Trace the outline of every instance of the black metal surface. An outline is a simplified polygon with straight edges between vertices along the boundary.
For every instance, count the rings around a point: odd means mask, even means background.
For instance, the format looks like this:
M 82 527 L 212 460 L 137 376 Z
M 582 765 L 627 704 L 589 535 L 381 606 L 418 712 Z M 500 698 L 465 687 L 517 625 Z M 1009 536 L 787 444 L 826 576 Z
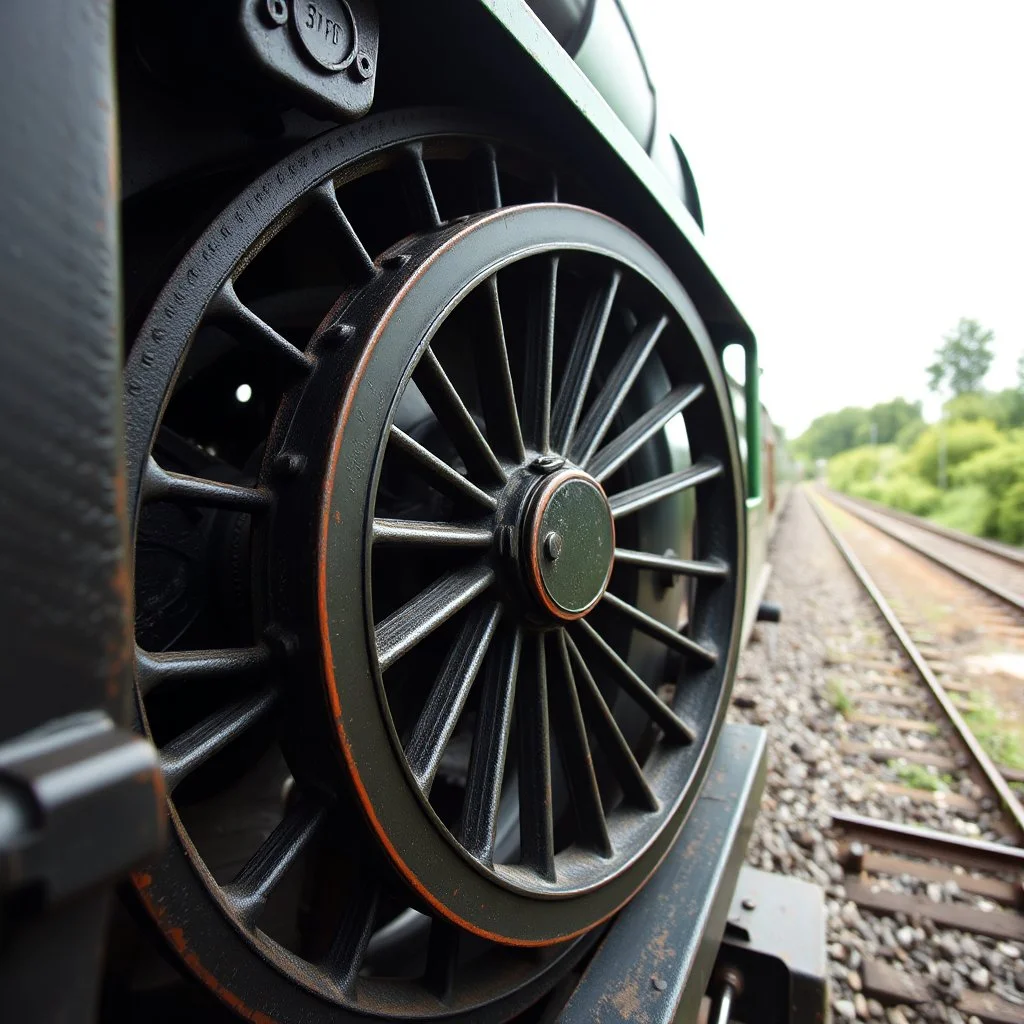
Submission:
M 120 363 L 120 289 L 117 268 L 117 166 L 109 4 L 42 0 L 33 4 L 0 6 L 0 128 L 7 148 L 0 164 L 0 470 L 0 612 L 3 654 L 0 708 L 0 1001 L 4 1018 L 26 1022 L 87 1021 L 95 1012 L 111 882 L 140 855 L 156 849 L 162 836 L 163 800 L 152 747 L 121 729 L 129 719 L 128 594 L 123 512 L 123 471 L 118 394 Z
M 758 811 L 766 767 L 766 736 L 761 728 L 730 723 L 723 730 L 705 785 L 676 843 L 644 889 L 620 915 L 596 951 L 558 1020 L 567 1024 L 637 1020 L 653 1022 L 693 1021 L 710 980 L 753 822 Z
M 737 1020 L 755 1020 L 769 1024 L 822 1024 L 829 1019 L 829 989 L 825 939 L 826 914 L 823 891 L 816 885 L 743 866 L 737 883 L 723 943 L 718 954 L 717 978 L 737 978 L 742 984 L 733 987 L 732 1010 Z

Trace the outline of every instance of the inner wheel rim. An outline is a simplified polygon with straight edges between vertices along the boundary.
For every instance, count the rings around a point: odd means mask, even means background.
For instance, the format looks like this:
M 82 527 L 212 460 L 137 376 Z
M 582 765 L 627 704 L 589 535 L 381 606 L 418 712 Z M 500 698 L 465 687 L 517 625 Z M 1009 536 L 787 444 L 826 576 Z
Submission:
M 603 486 L 679 411 L 718 410 L 713 357 L 686 296 L 652 252 L 619 224 L 585 210 L 555 205 L 504 210 L 406 241 L 382 261 L 389 273 L 330 316 L 313 347 L 317 364 L 289 429 L 301 436 L 322 415 L 327 394 L 346 381 L 324 467 L 325 487 L 308 489 L 297 514 L 308 520 L 310 499 L 319 503 L 318 609 L 327 698 L 342 756 L 367 820 L 393 865 L 431 909 L 469 931 L 509 945 L 544 945 L 578 935 L 616 911 L 652 872 L 679 830 L 693 794 L 694 769 L 718 726 L 722 684 L 735 653 L 737 534 L 709 530 L 711 558 L 686 561 L 620 548 L 601 573 L 590 563 L 589 600 L 558 606 L 534 556 L 543 556 L 545 514 L 568 483 L 602 497 L 608 517 L 603 543 L 614 544 L 614 524 L 693 488 L 710 521 L 717 507 L 721 522 L 737 494 L 728 423 L 717 419 L 719 454 L 604 496 Z M 546 382 L 553 361 L 542 353 L 526 370 L 547 409 L 519 411 L 505 337 L 498 280 L 508 268 L 531 262 L 576 273 L 576 262 L 604 278 L 584 311 L 560 381 Z M 483 401 L 478 424 L 432 349 L 461 304 L 483 296 L 493 310 L 494 360 L 479 381 Z M 704 578 L 708 599 L 692 607 L 687 634 L 605 587 L 618 560 L 622 565 Z M 697 341 L 699 378 L 678 385 L 641 419 L 618 431 L 614 415 L 645 359 L 668 337 Z M 457 552 L 459 557 L 396 606 L 375 609 L 382 585 L 377 564 L 380 550 Z M 382 471 L 394 459 L 450 500 L 441 519 L 400 519 L 377 508 Z M 658 307 L 634 325 L 629 344 L 592 401 L 584 401 L 617 292 Z M 678 686 L 669 706 L 633 666 L 630 642 L 622 650 L 608 637 L 619 627 L 687 663 L 687 687 Z M 434 798 L 436 780 L 461 723 L 472 736 L 461 810 L 446 815 Z M 424 397 L 455 448 L 443 459 L 394 422 L 410 387 Z M 395 677 L 447 629 L 441 652 L 418 682 L 422 707 L 410 718 Z M 494 854 L 499 807 L 514 787 L 520 815 L 519 848 L 511 857 Z M 623 702 L 645 719 L 632 733 L 617 721 Z M 511 739 L 518 768 L 515 787 L 503 784 Z M 287 494 L 277 521 L 291 523 Z M 596 625 L 587 616 L 596 605 L 604 616 Z M 373 324 L 362 337 L 355 324 Z M 544 483 L 555 465 L 555 486 Z

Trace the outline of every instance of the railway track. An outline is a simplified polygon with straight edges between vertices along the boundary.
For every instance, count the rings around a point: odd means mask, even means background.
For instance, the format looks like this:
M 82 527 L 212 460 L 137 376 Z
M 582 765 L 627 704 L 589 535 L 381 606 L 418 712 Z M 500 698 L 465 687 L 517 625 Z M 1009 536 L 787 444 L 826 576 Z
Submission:
M 847 762 L 879 779 L 871 788 L 877 801 L 874 814 L 861 814 L 861 805 L 833 812 L 833 828 L 842 838 L 840 858 L 844 868 L 846 897 L 867 913 L 985 936 L 999 943 L 1024 943 L 1024 806 L 1015 787 L 1024 775 L 996 762 L 969 722 L 985 680 L 977 669 L 993 645 L 1009 658 L 1024 657 L 1024 621 L 1017 587 L 1024 576 L 1024 563 L 990 549 L 982 549 L 860 504 L 819 492 L 807 495 L 822 524 L 886 624 L 876 646 L 844 654 L 846 678 L 856 682 L 843 696 L 849 731 L 839 750 Z M 864 990 L 885 1004 L 927 1004 L 934 992 L 920 978 L 880 962 L 864 965 Z M 948 1001 L 962 1014 L 998 1024 L 1024 1021 L 1024 1007 L 993 992 L 953 991 Z M 916 891 L 908 893 L 886 881 L 893 878 L 914 879 Z M 895 805 L 903 808 L 901 823 L 884 809 Z M 933 826 L 950 821 L 959 831 Z
M 888 509 L 871 502 L 828 491 L 828 500 L 842 507 L 908 547 L 996 597 L 1018 611 L 1024 611 L 1024 552 L 1006 545 L 960 533 L 908 514 Z

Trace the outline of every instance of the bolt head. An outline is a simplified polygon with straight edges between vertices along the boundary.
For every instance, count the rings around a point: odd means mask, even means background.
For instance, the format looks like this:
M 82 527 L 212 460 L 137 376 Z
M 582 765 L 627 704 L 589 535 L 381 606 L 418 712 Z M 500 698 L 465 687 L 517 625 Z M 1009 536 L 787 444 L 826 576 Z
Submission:
M 551 531 L 544 537 L 544 550 L 546 557 L 552 561 L 557 560 L 563 549 L 563 539 L 559 533 L 555 531 Z
M 286 24 L 288 20 L 288 9 L 286 0 L 265 0 L 264 5 L 264 11 L 267 21 L 274 26 L 282 26 Z
M 545 473 L 550 473 L 562 468 L 565 464 L 565 460 L 562 456 L 554 455 L 540 455 L 533 460 L 530 464 L 531 468 L 537 471 Z

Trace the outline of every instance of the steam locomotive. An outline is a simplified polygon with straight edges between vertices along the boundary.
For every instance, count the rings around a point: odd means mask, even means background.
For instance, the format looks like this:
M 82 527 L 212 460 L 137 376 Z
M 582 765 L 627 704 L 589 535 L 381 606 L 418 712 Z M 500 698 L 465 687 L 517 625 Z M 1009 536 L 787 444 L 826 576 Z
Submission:
M 778 615 L 761 601 L 775 494 L 772 429 L 759 401 L 756 340 L 703 252 L 700 199 L 620 0 L 210 0 L 38 0 L 0 13 L 3 71 L 1 456 L 5 470 L 0 559 L 7 670 L 0 730 L 0 1002 L 10 1020 L 454 1021 L 694 1020 L 706 998 L 716 1019 L 785 1020 L 824 1014 L 820 963 L 775 956 L 772 914 L 796 904 L 820 933 L 820 895 L 739 869 L 765 772 L 762 731 L 723 723 L 739 652 L 754 620 Z M 721 355 L 732 344 L 745 353 L 743 384 L 728 381 Z

